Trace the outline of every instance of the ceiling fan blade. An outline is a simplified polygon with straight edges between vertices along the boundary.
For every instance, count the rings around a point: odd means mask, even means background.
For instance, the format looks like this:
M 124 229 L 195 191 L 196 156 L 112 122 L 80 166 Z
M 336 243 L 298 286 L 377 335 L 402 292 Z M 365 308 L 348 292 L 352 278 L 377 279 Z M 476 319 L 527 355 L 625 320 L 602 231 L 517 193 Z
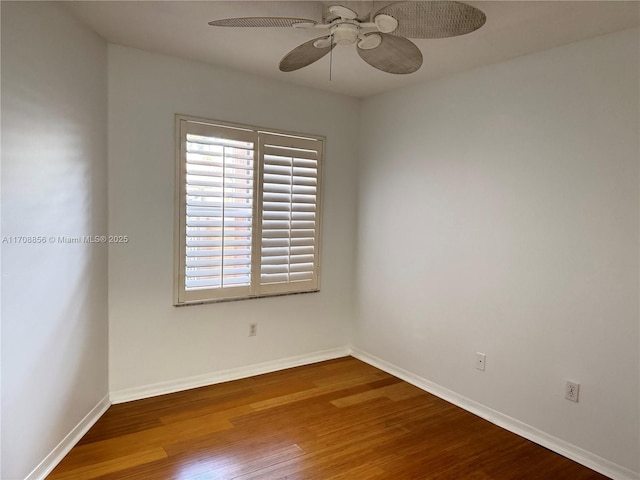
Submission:
M 319 47 L 313 46 L 316 41 L 328 39 L 331 42 L 330 36 L 328 37 L 320 37 L 304 43 L 295 48 L 282 58 L 279 65 L 279 69 L 284 72 L 291 72 L 312 64 L 323 57 L 335 47 L 335 43 L 331 43 L 326 46 L 321 45 L 326 42 L 320 42 L 321 46 Z
M 372 33 L 368 35 L 379 35 L 382 39 L 379 45 L 372 49 L 357 48 L 358 53 L 363 60 L 372 66 L 387 73 L 400 74 L 408 74 L 417 71 L 423 63 L 422 53 L 414 43 L 405 38 L 383 33 Z
M 308 19 L 284 17 L 243 17 L 241 18 L 232 18 L 216 20 L 207 23 L 212 26 L 235 27 L 291 27 L 297 24 L 310 24 L 314 25 L 318 22 Z
M 483 26 L 486 21 L 486 16 L 482 11 L 474 7 L 460 2 L 444 0 L 436 1 L 402 1 L 384 7 L 375 14 L 390 15 L 398 21 L 398 27 L 391 34 L 411 38 L 423 38 L 427 39 L 452 37 L 469 33 Z

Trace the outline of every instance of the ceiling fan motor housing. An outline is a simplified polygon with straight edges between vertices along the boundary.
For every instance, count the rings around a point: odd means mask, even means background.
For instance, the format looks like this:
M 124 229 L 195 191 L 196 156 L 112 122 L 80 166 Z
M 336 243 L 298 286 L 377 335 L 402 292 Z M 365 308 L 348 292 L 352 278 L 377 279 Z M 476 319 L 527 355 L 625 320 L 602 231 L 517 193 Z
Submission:
M 349 45 L 353 44 L 357 41 L 359 32 L 359 28 L 358 24 L 347 22 L 337 24 L 332 30 L 333 38 L 335 43 L 339 45 Z

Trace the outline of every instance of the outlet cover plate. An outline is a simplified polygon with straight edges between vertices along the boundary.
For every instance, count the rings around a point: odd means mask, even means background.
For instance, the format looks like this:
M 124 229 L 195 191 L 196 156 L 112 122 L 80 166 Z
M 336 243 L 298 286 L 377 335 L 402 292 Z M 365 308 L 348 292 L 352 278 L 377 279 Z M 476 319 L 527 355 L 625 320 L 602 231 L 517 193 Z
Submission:
M 579 390 L 580 384 L 570 381 L 566 381 L 565 392 L 565 397 L 566 399 L 574 402 L 578 402 L 579 398 Z
M 486 359 L 486 355 L 484 353 L 476 352 L 476 369 L 483 371 L 485 370 Z

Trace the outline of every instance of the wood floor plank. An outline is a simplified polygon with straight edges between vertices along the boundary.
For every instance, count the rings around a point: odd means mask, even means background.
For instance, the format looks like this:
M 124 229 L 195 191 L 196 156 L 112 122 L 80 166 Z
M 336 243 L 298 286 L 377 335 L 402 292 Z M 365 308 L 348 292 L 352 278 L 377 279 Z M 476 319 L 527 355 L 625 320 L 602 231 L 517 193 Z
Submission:
M 199 415 L 193 415 L 190 411 L 177 413 L 169 415 L 161 415 L 159 418 L 161 425 L 169 425 L 196 419 L 207 419 L 210 421 L 228 421 L 236 417 L 239 417 L 253 412 L 255 410 L 249 405 L 239 405 L 234 407 L 228 408 L 216 407 L 216 411 L 211 412 L 211 407 L 207 410 L 202 408 L 196 409 Z
M 101 463 L 106 462 L 154 447 L 162 448 L 164 444 L 182 438 L 195 438 L 206 433 L 233 428 L 232 424 L 226 419 L 221 420 L 215 417 L 211 419 L 205 417 L 176 423 L 167 426 L 157 427 L 96 442 L 79 445 L 72 450 L 73 455 L 68 455 L 62 463 L 57 467 L 49 478 L 56 480 L 58 475 L 71 470 L 75 470 L 91 463 Z
M 342 407 L 357 404 L 378 397 L 385 397 L 391 400 L 400 400 L 405 398 L 409 398 L 423 394 L 421 390 L 404 382 L 396 382 L 395 384 L 372 389 L 356 394 L 330 401 L 332 404 L 338 407 Z
M 88 463 L 73 469 L 49 477 L 58 480 L 92 480 L 109 473 L 115 472 L 155 461 L 161 459 L 167 458 L 165 451 L 161 448 L 154 448 L 154 449 L 137 452 L 131 454 L 120 456 L 111 460 Z
M 266 400 L 252 403 L 250 406 L 256 410 L 263 410 L 285 405 L 302 400 L 311 399 L 326 394 L 338 392 L 346 388 L 351 388 L 357 385 L 362 385 L 379 380 L 381 376 L 375 372 L 358 376 L 354 378 L 342 378 L 333 380 L 330 382 L 317 382 L 320 386 L 288 395 L 283 395 Z
M 606 477 L 541 447 L 352 357 L 334 360 L 128 403 L 112 406 L 49 476 L 50 480 L 90 479 L 109 480 L 329 480 L 602 480 Z

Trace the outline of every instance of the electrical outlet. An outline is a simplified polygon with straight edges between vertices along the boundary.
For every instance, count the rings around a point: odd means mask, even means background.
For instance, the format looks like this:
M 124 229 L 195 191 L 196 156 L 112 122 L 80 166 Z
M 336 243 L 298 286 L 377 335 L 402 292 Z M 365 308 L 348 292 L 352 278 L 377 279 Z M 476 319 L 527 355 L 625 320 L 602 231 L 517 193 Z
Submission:
M 486 359 L 486 355 L 482 353 L 478 352 L 476 354 L 476 369 L 483 371 L 485 370 Z
M 256 336 L 257 334 L 257 323 L 253 323 L 249 324 L 249 336 Z
M 579 390 L 580 384 L 569 381 L 566 381 L 565 392 L 565 398 L 569 400 L 574 402 L 578 402 L 579 396 Z

